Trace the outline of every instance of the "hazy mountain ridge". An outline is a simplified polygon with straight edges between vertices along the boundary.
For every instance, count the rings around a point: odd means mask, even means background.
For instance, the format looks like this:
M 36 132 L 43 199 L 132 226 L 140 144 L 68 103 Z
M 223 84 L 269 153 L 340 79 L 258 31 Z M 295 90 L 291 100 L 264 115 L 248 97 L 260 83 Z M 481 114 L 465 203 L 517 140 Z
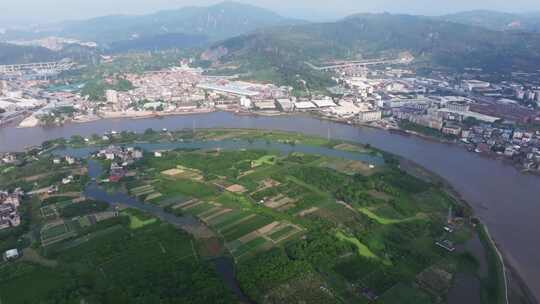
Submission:
M 405 51 L 411 52 L 418 60 L 442 66 L 459 68 L 464 67 L 478 67 L 495 70 L 507 70 L 513 68 L 540 68 L 540 35 L 532 33 L 514 32 L 497 32 L 478 27 L 418 16 L 382 14 L 360 14 L 351 16 L 337 22 L 310 24 L 275 28 L 259 31 L 253 34 L 233 38 L 217 45 L 227 49 L 225 60 L 243 57 L 276 57 L 282 60 L 291 60 L 295 61 L 342 57 L 357 58 L 361 55 L 368 57 L 384 56 L 389 53 L 394 54 Z
M 113 15 L 78 21 L 67 21 L 51 27 L 51 30 L 46 30 L 39 34 L 34 33 L 8 32 L 3 37 L 13 39 L 13 35 L 17 34 L 21 37 L 27 36 L 31 37 L 53 35 L 79 39 L 87 41 L 95 41 L 102 44 L 106 44 L 118 41 L 169 34 L 203 35 L 215 41 L 250 32 L 264 27 L 291 24 L 302 23 L 303 21 L 294 20 L 283 17 L 269 10 L 245 4 L 233 2 L 225 2 L 207 7 L 186 7 L 175 10 L 168 10 L 146 15 Z

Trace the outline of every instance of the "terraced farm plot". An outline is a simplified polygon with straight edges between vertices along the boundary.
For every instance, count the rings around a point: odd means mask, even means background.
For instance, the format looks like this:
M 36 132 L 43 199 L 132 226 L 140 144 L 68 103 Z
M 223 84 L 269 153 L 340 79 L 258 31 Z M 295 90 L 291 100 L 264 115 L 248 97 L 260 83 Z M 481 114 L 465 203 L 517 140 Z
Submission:
M 284 210 L 281 208 L 285 208 L 288 205 L 293 205 L 297 201 L 293 199 L 282 194 L 277 195 L 277 196 L 265 201 L 264 205 L 269 208 L 273 209 L 277 209 Z
M 215 218 L 216 218 L 223 215 L 233 211 L 232 209 L 225 209 L 220 207 L 218 208 L 217 208 L 211 212 L 208 212 L 200 216 L 201 220 L 202 220 L 206 223 L 208 223 Z
M 247 220 L 239 223 L 221 231 L 220 232 L 224 237 L 226 241 L 231 241 L 239 238 L 252 232 L 265 226 L 274 221 L 270 218 L 264 217 L 256 215 Z
M 236 221 L 246 216 L 248 213 L 237 210 L 233 210 L 233 211 L 214 217 L 207 222 L 213 227 L 218 230 L 221 229 L 227 225 Z
M 48 205 L 50 206 L 45 206 L 40 208 L 41 217 L 46 220 L 50 220 L 58 218 L 59 214 L 55 206 L 53 205 Z
M 212 209 L 216 206 L 212 204 L 205 202 L 200 202 L 199 204 L 193 205 L 188 208 L 186 208 L 182 209 L 186 212 L 198 217 L 199 215 L 211 210 Z
M 141 186 L 130 189 L 129 193 L 137 197 L 141 197 L 141 196 L 153 194 L 155 191 L 155 189 L 153 185 L 143 185 L 145 186 Z
M 68 239 L 77 235 L 76 231 L 67 223 L 62 221 L 53 224 L 49 224 L 44 226 L 41 231 L 41 241 L 43 246 L 47 246 Z
M 157 199 L 155 199 L 149 200 L 152 202 L 161 207 L 165 207 L 173 205 L 177 205 L 184 202 L 187 202 L 188 200 L 185 196 L 181 195 L 176 195 L 174 196 L 168 197 L 164 197 L 162 196 Z
M 245 243 L 243 243 L 239 246 L 233 251 L 231 252 L 236 259 L 240 259 L 241 258 L 249 253 L 253 253 L 264 248 L 268 249 L 268 248 L 272 247 L 272 245 L 266 238 L 262 237 L 258 237 Z
M 268 235 L 269 238 L 276 242 L 278 242 L 282 239 L 290 235 L 294 232 L 300 231 L 296 228 L 292 226 L 285 226 L 272 233 Z

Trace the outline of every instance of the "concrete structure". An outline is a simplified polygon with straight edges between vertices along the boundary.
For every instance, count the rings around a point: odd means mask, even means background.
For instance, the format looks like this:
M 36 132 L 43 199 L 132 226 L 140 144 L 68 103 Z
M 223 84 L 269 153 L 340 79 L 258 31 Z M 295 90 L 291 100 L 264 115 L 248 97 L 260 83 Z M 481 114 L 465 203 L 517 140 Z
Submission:
M 255 102 L 254 104 L 255 108 L 259 109 L 260 110 L 276 110 L 276 105 L 274 101 L 270 101 L 270 100 L 268 101 L 263 101 Z
M 294 103 L 289 99 L 278 99 L 277 102 L 277 104 L 280 110 L 282 111 L 289 112 L 294 110 Z
M 297 110 L 308 110 L 315 109 L 316 107 L 316 105 L 309 101 L 301 101 L 299 102 L 295 102 L 294 104 L 294 108 Z
M 462 87 L 467 91 L 472 91 L 476 89 L 486 89 L 490 87 L 492 85 L 488 82 L 476 80 L 463 80 L 462 83 Z
M 319 99 L 313 99 L 312 102 L 313 103 L 319 108 L 322 108 L 335 107 L 336 105 L 331 98 L 327 97 L 329 98 Z
M 250 99 L 246 97 L 242 97 L 240 100 L 240 106 L 247 109 L 251 109 L 253 107 L 253 103 L 252 103 L 251 99 Z
M 377 121 L 382 119 L 382 112 L 377 110 L 373 110 L 369 111 L 363 111 L 358 114 L 358 121 L 361 122 L 370 122 Z
M 206 90 L 210 90 L 219 92 L 228 93 L 241 96 L 253 97 L 259 95 L 260 93 L 258 92 L 249 90 L 245 88 L 238 86 L 233 85 L 235 84 L 218 84 L 205 83 L 197 85 L 197 89 L 198 88 Z
M 19 258 L 20 254 L 18 250 L 19 249 L 10 249 L 5 252 L 3 256 L 6 261 L 14 260 L 18 258 Z
M 468 118 L 473 118 L 483 122 L 492 123 L 500 119 L 497 117 L 491 116 L 478 113 L 470 111 L 457 111 L 447 108 L 443 108 L 438 110 L 440 118 L 441 117 L 443 117 L 452 120 L 456 120 L 460 121 L 465 119 Z
M 115 105 L 118 104 L 118 100 L 119 100 L 118 96 L 118 92 L 114 90 L 106 90 L 106 99 L 108 103 L 111 103 Z

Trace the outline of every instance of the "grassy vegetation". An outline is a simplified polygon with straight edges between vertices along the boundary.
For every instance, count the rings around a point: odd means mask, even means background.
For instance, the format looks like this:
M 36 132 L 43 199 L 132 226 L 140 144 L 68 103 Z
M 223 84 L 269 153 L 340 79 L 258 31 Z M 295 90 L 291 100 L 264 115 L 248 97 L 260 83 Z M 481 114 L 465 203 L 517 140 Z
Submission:
M 130 221 L 129 226 L 130 229 L 139 229 L 145 227 L 145 226 L 153 224 L 157 222 L 157 218 L 148 218 L 144 219 L 137 215 L 136 216 L 136 212 L 132 210 L 133 211 L 126 211 L 122 213 L 128 216 L 129 216 Z
M 505 304 L 505 284 L 504 280 L 503 267 L 494 247 L 489 239 L 488 233 L 482 225 L 479 225 L 478 231 L 480 239 L 487 251 L 488 272 L 487 276 L 481 278 L 482 289 L 481 298 L 483 303 L 490 303 Z
M 409 221 L 413 221 L 422 218 L 422 216 L 418 215 L 414 217 L 412 217 L 401 219 L 394 219 L 386 218 L 379 216 L 372 211 L 367 208 L 358 208 L 357 210 L 371 219 L 382 225 L 388 225 L 406 222 Z
M 361 242 L 361 241 L 354 237 L 347 236 L 342 232 L 337 230 L 336 234 L 336 238 L 341 241 L 345 241 L 350 243 L 354 245 L 357 249 L 359 255 L 367 258 L 378 259 L 378 256 L 373 253 L 367 246 L 362 243 Z

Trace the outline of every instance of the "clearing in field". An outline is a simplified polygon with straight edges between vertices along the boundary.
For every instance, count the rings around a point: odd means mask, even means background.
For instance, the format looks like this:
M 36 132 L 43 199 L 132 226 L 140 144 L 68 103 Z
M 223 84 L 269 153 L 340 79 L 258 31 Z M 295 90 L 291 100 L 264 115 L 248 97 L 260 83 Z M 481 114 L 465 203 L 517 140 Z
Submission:
M 319 207 L 312 207 L 307 209 L 306 209 L 299 212 L 296 215 L 300 217 L 303 217 L 316 212 L 319 210 Z
M 194 169 L 188 168 L 179 165 L 175 168 L 163 171 L 160 173 L 168 177 L 186 179 L 198 181 L 202 181 L 203 177 L 200 171 Z
M 371 210 L 363 207 L 364 208 L 358 208 L 357 210 L 366 216 L 373 220 L 382 225 L 388 225 L 395 224 L 412 221 L 419 220 L 425 217 L 425 215 L 421 214 L 417 214 L 416 216 L 403 219 L 392 219 L 381 217 L 376 214 Z
M 370 152 L 370 151 L 360 146 L 347 143 L 341 143 L 343 144 L 339 144 L 333 147 L 334 149 L 344 151 L 351 152 L 366 153 Z
M 360 161 L 339 159 L 330 159 L 320 164 L 321 167 L 333 169 L 339 172 L 344 173 L 349 175 L 360 174 L 365 176 L 369 176 L 377 172 L 376 167 L 372 164 L 365 163 Z
M 293 205 L 296 201 L 282 194 L 279 194 L 279 195 L 268 200 L 264 202 L 264 205 L 269 208 L 274 209 L 281 209 L 279 210 L 286 209 L 284 207 L 288 205 Z
M 130 211 L 126 211 L 122 213 L 128 216 L 129 216 L 130 221 L 129 228 L 134 230 L 139 229 L 151 224 L 155 223 L 157 220 L 156 218 L 151 218 L 144 220 L 129 212 Z
M 259 167 L 265 165 L 275 165 L 277 158 L 275 155 L 266 155 L 264 156 L 251 162 L 251 167 L 254 168 Z
M 227 191 L 235 193 L 244 193 L 248 190 L 246 188 L 241 185 L 237 184 L 235 184 L 226 188 Z

